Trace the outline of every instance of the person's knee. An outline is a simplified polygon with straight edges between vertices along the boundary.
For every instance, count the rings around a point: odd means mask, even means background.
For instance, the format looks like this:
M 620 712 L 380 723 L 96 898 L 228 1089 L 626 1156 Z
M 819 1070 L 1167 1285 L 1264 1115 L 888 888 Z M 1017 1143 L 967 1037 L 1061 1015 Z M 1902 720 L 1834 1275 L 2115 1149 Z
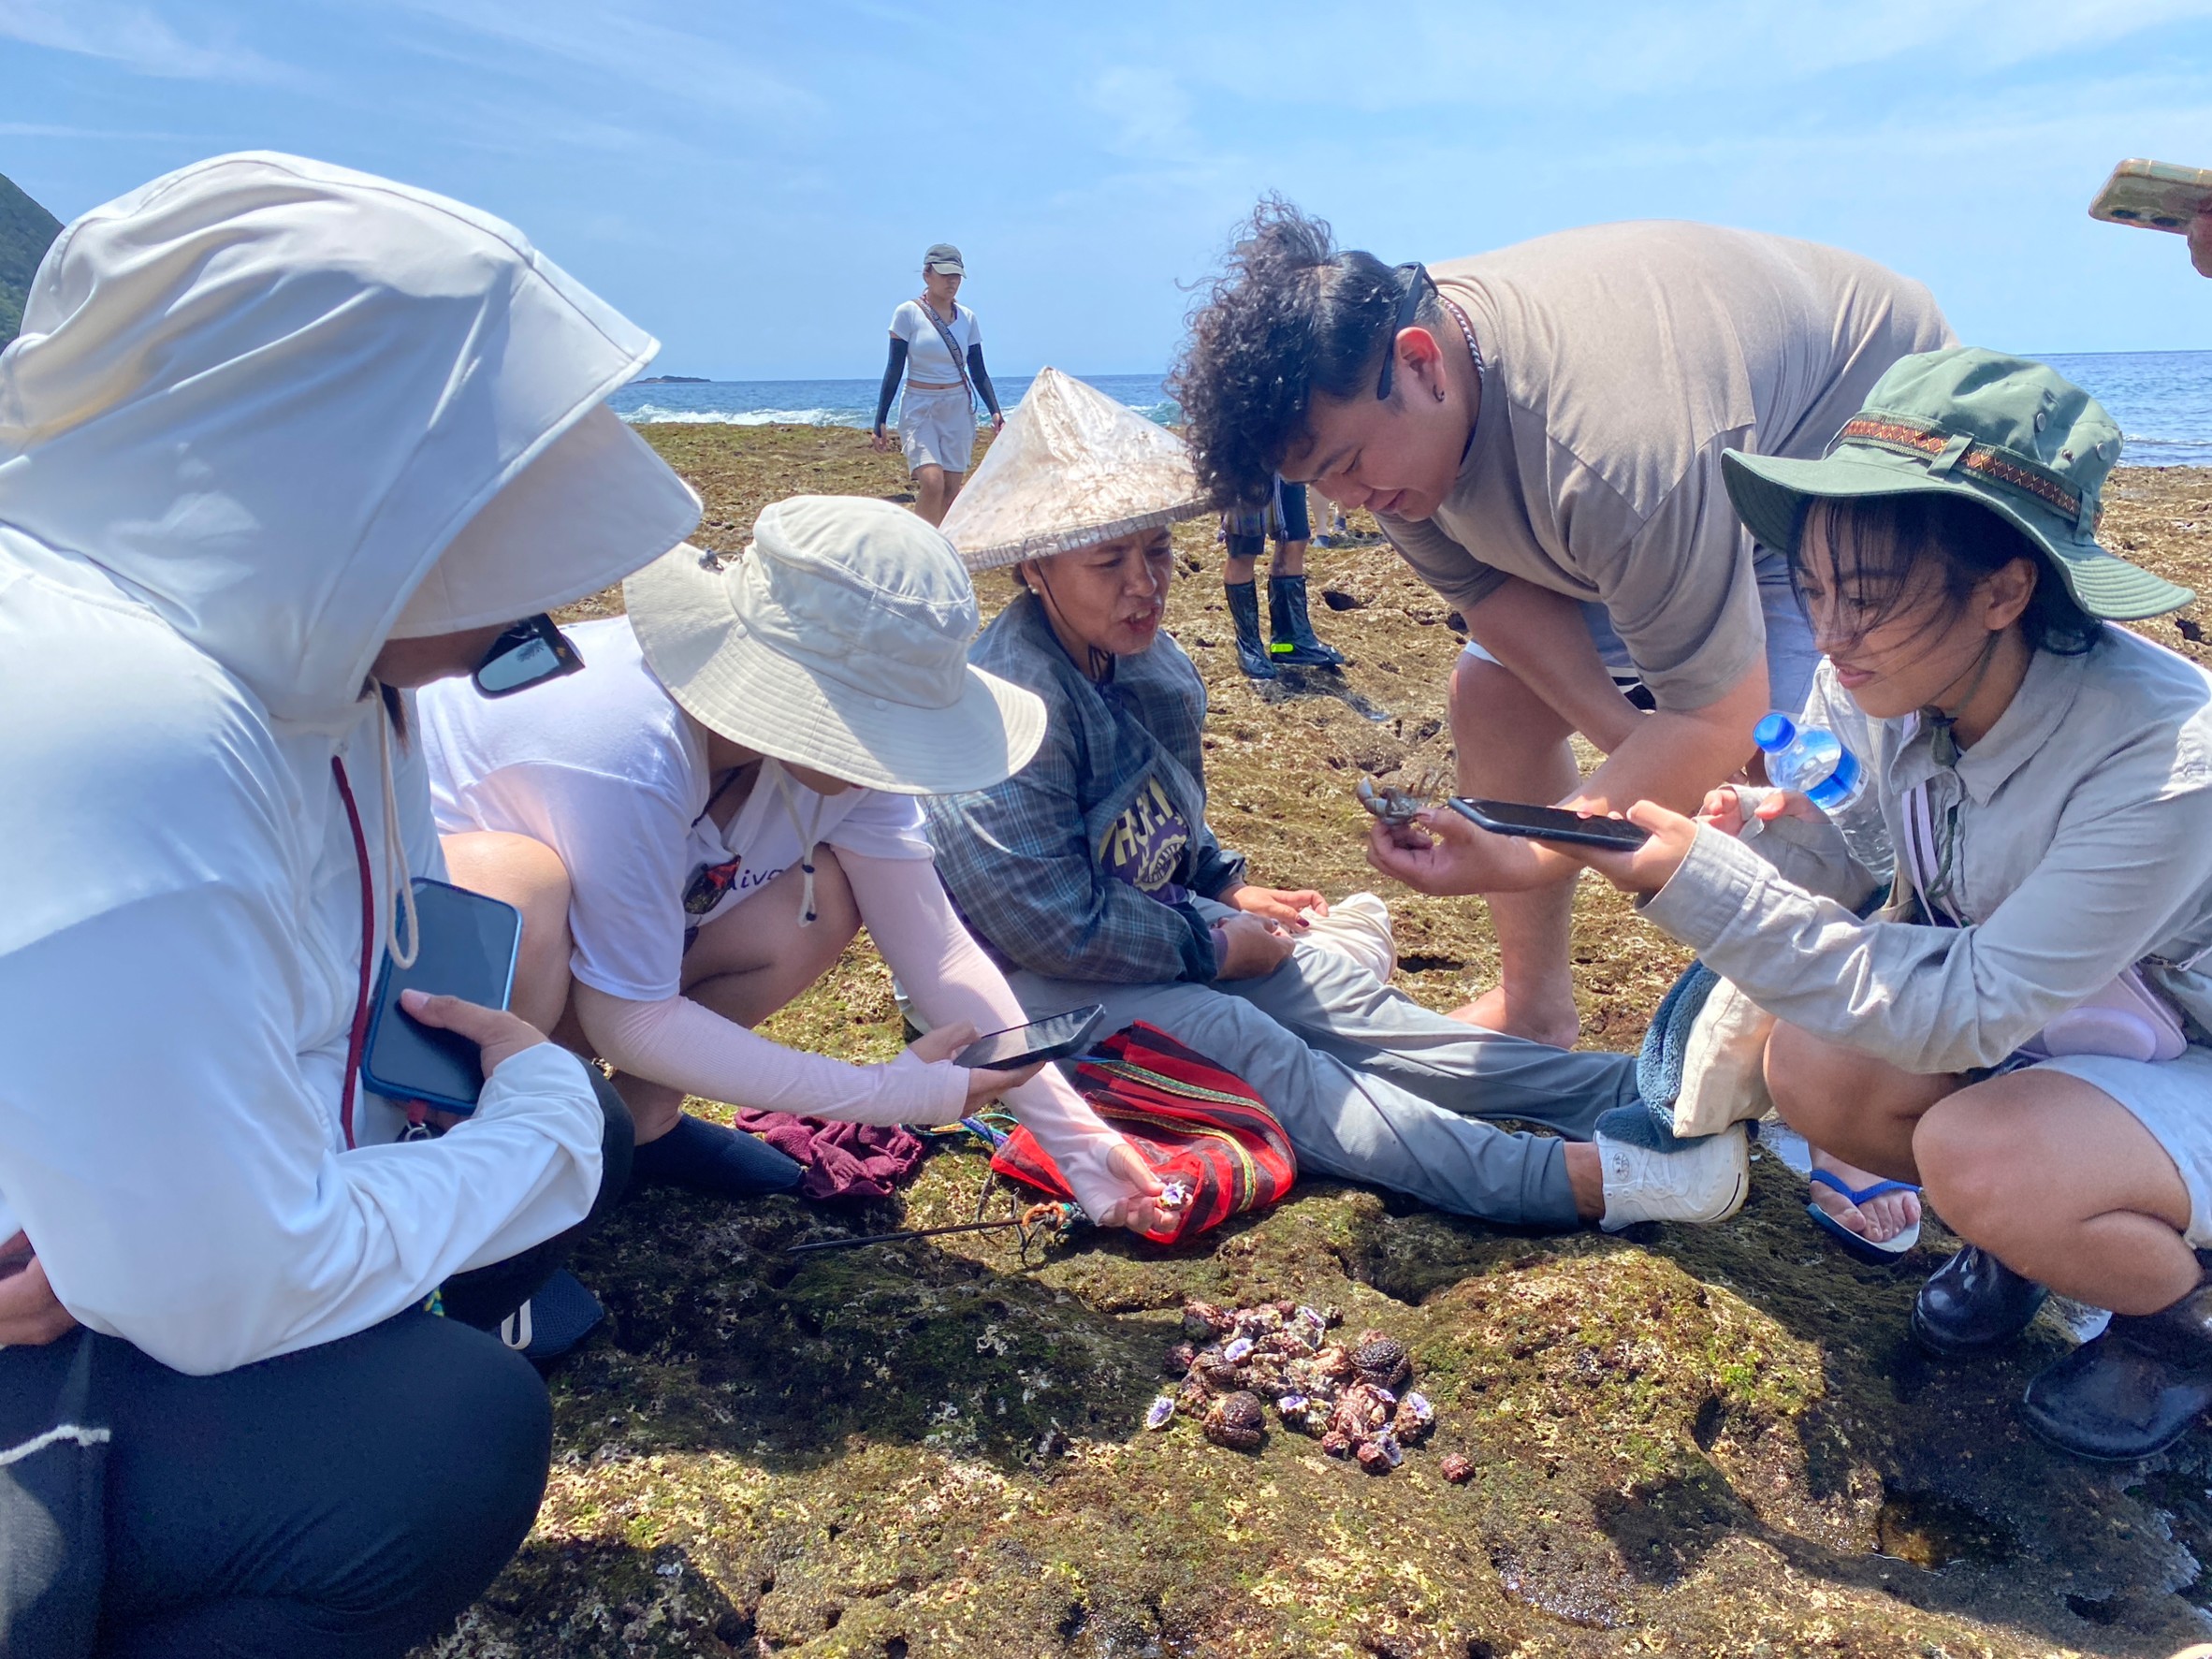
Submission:
M 1507 667 L 1462 651 L 1455 662 L 1449 682 L 1448 707 L 1455 748 L 1464 761 L 1489 756 L 1524 756 L 1555 746 L 1566 733 L 1556 712 Z
M 1768 1037 L 1764 1055 L 1764 1074 L 1768 1095 L 1783 1122 L 1815 1146 L 1826 1146 L 1830 1130 L 1850 1109 L 1849 1088 L 1839 1086 L 1841 1080 L 1824 1042 L 1785 1023 L 1777 1025 Z
M 1996 1114 L 1970 1099 L 1955 1097 L 1939 1102 L 1920 1117 L 1913 1135 L 1913 1155 L 1927 1199 L 1950 1229 L 1972 1243 L 1994 1248 L 2003 1244 L 2007 1220 L 2017 1214 L 2016 1164 L 2021 1152 L 2017 1137 L 2005 1132 Z
M 571 944 L 568 918 L 572 891 L 569 874 L 555 849 L 533 837 L 514 833 L 483 831 L 443 837 L 442 848 L 454 883 L 513 905 L 523 917 L 512 1003 L 517 1011 L 549 1032 L 558 1022 L 568 999 Z
M 485 1590 L 517 1550 L 535 1520 L 549 1472 L 552 1410 L 544 1383 L 528 1361 L 491 1336 L 455 1320 L 413 1315 L 376 1333 L 376 1366 L 358 1381 L 383 1390 L 415 1383 L 427 1391 L 398 1421 L 396 1401 L 380 1401 L 364 1412 L 362 1422 L 391 1423 L 387 1455 L 351 1472 L 346 1502 L 357 1520 L 352 1529 L 315 1527 L 293 1575 L 298 1598 L 318 1608 L 317 1623 L 419 1639 L 448 1622 Z

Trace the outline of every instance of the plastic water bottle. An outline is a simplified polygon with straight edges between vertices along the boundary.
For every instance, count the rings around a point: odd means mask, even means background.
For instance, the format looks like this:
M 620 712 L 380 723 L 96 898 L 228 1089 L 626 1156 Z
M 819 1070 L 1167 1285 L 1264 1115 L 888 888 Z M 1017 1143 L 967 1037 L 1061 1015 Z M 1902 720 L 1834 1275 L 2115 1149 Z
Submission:
M 1855 801 L 1866 787 L 1867 774 L 1860 761 L 1827 729 L 1815 727 L 1800 730 L 1789 717 L 1776 711 L 1764 718 L 1754 730 L 1754 742 L 1765 756 L 1768 778 L 1774 785 L 1801 793 L 1830 815 Z

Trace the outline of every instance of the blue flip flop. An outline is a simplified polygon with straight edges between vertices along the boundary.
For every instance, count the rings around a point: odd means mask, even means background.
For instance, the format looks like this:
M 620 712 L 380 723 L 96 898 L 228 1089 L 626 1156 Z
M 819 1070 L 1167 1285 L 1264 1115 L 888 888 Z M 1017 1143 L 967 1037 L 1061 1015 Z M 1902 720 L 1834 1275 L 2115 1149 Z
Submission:
M 1888 1241 L 1877 1243 L 1852 1230 L 1814 1202 L 1805 1205 L 1815 1223 L 1830 1235 L 1855 1259 L 1872 1265 L 1892 1266 L 1918 1244 L 1921 1234 L 1921 1224 L 1916 1222 Z M 1882 1179 L 1857 1190 L 1851 1189 L 1842 1179 L 1825 1170 L 1812 1170 L 1809 1182 L 1827 1186 L 1858 1207 L 1874 1198 L 1893 1192 L 1918 1193 L 1919 1188 L 1911 1183 Z

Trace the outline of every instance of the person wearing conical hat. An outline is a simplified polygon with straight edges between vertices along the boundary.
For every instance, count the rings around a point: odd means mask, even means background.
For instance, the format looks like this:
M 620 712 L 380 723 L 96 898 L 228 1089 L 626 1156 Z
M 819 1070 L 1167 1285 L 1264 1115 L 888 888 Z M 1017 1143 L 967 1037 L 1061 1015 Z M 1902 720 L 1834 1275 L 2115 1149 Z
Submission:
M 686 1094 L 749 1108 L 862 1125 L 951 1123 L 1000 1095 L 1045 1145 L 1094 1220 L 1147 1230 L 1159 1183 L 1056 1070 L 969 1070 L 952 1058 L 976 1033 L 1026 1021 L 1002 977 L 962 927 L 933 872 L 918 801 L 931 793 L 988 787 L 1022 766 L 1042 737 L 1043 711 L 1034 695 L 968 664 L 978 604 L 962 565 L 939 531 L 893 503 L 852 497 L 795 497 L 764 509 L 745 555 L 731 560 L 678 546 L 625 584 L 626 615 L 569 629 L 586 665 L 526 707 L 461 691 L 428 694 L 419 706 L 438 820 L 456 880 L 517 904 L 538 942 L 518 973 L 515 998 L 578 1050 L 610 1062 L 635 1119 L 638 1176 L 729 1197 L 799 1186 L 801 1166 L 754 1137 L 680 1111 Z M 863 924 L 932 1029 L 889 1065 L 867 1066 L 791 1050 L 749 1029 L 815 982 Z
M 1160 622 L 1172 568 L 1171 525 L 1208 511 L 1180 438 L 1050 368 L 1040 375 L 943 525 L 971 572 L 1008 569 L 1022 590 L 970 648 L 973 664 L 1043 699 L 1046 735 L 1030 763 L 997 784 L 926 803 L 939 871 L 971 928 L 998 956 L 1022 1004 L 1040 1014 L 1080 1003 L 1102 1003 L 1113 1026 L 1142 1019 L 1252 1084 L 1289 1133 L 1303 1170 L 1402 1190 L 1448 1211 L 1524 1226 L 1719 1218 L 1740 1203 L 1748 1166 L 1740 1131 L 1671 1157 L 1650 1148 L 1630 1055 L 1565 1052 L 1435 1015 L 1388 986 L 1384 976 L 1317 938 L 1335 919 L 1317 891 L 1259 886 L 1206 822 L 1202 680 Z M 1557 1133 L 1507 1132 L 1489 1117 L 1534 1121 Z
M 2117 624 L 2169 613 L 2195 596 L 2114 554 L 2096 538 L 2103 492 L 2122 435 L 2097 401 L 2044 365 L 1976 349 L 1911 356 L 1890 371 L 1821 459 L 1728 455 L 1727 490 L 1750 531 L 1789 554 L 1826 657 L 1805 719 L 1839 735 L 1872 781 L 1844 813 L 1877 813 L 1899 854 L 1889 904 L 1859 915 L 1892 873 L 1861 866 L 1837 826 L 1801 794 L 1720 789 L 1695 820 L 1645 802 L 1627 814 L 1652 834 L 1634 855 L 1579 858 L 1642 899 L 1641 911 L 1779 1019 L 1764 1061 L 1775 1106 L 1809 1140 L 1883 1177 L 1918 1183 L 1965 1246 L 1924 1285 L 1911 1319 L 1920 1344 L 1947 1358 L 1994 1352 L 2022 1334 L 2050 1289 L 2115 1313 L 2109 1328 L 2031 1379 L 2020 1405 L 2026 1425 L 2050 1444 L 2090 1458 L 2131 1461 L 2164 1448 L 2212 1404 L 2212 675 Z M 1454 858 L 1448 826 L 1434 846 L 1404 854 L 1446 873 Z M 1768 827 L 1743 842 L 1747 808 Z

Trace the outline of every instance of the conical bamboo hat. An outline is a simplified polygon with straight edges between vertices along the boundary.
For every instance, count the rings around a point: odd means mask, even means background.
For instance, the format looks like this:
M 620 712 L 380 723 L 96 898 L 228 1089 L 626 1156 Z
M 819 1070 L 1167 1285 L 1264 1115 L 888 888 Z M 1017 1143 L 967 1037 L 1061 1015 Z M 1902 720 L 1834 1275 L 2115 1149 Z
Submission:
M 941 528 L 971 573 L 1110 541 L 1201 514 L 1209 507 L 1201 494 L 1187 448 L 1177 435 L 1079 380 L 1050 367 L 1043 369 L 948 512 Z

